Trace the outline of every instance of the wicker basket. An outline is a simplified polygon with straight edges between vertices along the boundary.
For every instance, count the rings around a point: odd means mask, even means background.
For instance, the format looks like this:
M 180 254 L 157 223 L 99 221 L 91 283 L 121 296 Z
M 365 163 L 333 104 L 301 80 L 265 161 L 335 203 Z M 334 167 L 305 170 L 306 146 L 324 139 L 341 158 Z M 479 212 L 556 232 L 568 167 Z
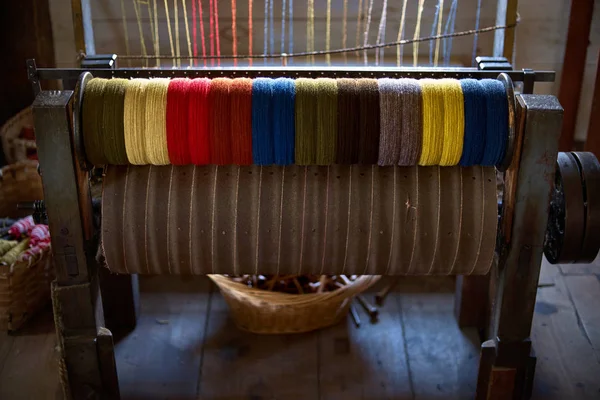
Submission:
M 50 246 L 40 254 L 26 262 L 17 262 L 11 265 L 0 265 L 0 330 L 16 331 L 31 316 L 47 303 L 50 298 L 50 283 L 53 278 Z M 31 213 L 31 211 L 17 210 L 16 205 L 19 202 L 38 200 L 43 198 L 41 179 L 37 171 L 37 161 L 28 160 L 4 167 L 0 171 L 0 216 L 4 217 L 19 218 Z
M 0 136 L 2 139 L 2 146 L 7 164 L 11 164 L 28 159 L 28 154 L 36 150 L 36 144 L 34 140 L 20 138 L 21 133 L 23 128 L 33 128 L 33 117 L 31 108 L 29 107 L 20 112 L 5 123 L 0 130 Z
M 268 291 L 259 289 L 250 288 L 241 283 L 235 282 L 226 276 L 218 275 L 209 275 L 219 288 L 231 310 L 234 322 L 240 329 L 254 333 L 267 334 L 301 333 L 323 328 L 335 324 L 347 315 L 352 298 L 368 288 L 381 277 L 368 275 L 358 277 L 352 284 L 331 292 L 304 294 L 300 295 Z

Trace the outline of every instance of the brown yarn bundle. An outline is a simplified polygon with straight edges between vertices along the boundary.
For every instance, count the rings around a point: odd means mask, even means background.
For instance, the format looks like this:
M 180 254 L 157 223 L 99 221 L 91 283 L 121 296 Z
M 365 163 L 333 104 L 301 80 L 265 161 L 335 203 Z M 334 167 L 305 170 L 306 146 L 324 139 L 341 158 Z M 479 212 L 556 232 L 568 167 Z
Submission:
M 127 154 L 125 145 L 124 130 L 124 103 L 126 91 L 129 81 L 125 79 L 112 79 L 107 81 L 104 90 L 104 105 L 102 117 L 102 123 L 104 134 L 102 137 L 102 146 L 104 154 L 109 164 L 122 165 L 128 164 Z
M 421 89 L 417 80 L 413 79 L 398 79 L 399 89 L 399 94 L 401 99 L 400 114 L 401 125 L 400 126 L 401 131 L 400 136 L 400 149 L 398 165 L 403 166 L 410 166 L 417 165 L 421 154 L 422 140 L 422 102 Z
M 212 80 L 209 95 L 210 112 L 209 116 L 210 120 L 210 125 L 209 130 L 210 134 L 209 138 L 210 148 L 210 162 L 214 164 L 221 165 L 231 164 L 233 160 L 231 145 L 231 125 L 230 104 L 229 89 L 233 80 L 229 78 L 217 78 Z
M 378 80 L 380 101 L 380 131 L 379 154 L 378 165 L 383 166 L 395 165 L 398 163 L 401 147 L 401 106 L 400 85 L 397 79 L 386 78 Z
M 380 118 L 379 89 L 377 80 L 364 78 L 357 80 L 357 89 L 359 93 L 360 102 L 359 111 L 360 117 L 359 121 L 360 137 L 360 142 L 358 163 L 363 164 L 376 164 L 378 161 L 380 128 Z
M 296 80 L 295 127 L 296 134 L 295 143 L 295 156 L 296 164 L 301 165 L 308 165 L 315 164 L 316 160 L 316 134 L 317 104 L 316 100 L 318 93 L 318 89 L 316 80 L 312 79 L 301 78 Z
M 352 164 L 358 162 L 358 155 L 360 143 L 360 100 L 355 79 L 342 78 L 337 80 L 337 108 L 338 112 L 337 119 L 338 130 L 337 139 L 337 151 L 336 164 Z
M 102 127 L 104 102 L 104 89 L 108 80 L 97 78 L 93 78 L 86 84 L 82 105 L 82 122 L 84 145 L 86 155 L 88 160 L 95 165 L 103 165 L 108 163 L 103 151 L 102 136 L 103 131 Z
M 336 158 L 337 136 L 337 85 L 335 79 L 325 78 L 320 78 L 316 80 L 317 86 L 317 121 L 316 132 L 317 136 L 316 147 L 316 164 L 321 165 L 330 165 L 335 163 Z

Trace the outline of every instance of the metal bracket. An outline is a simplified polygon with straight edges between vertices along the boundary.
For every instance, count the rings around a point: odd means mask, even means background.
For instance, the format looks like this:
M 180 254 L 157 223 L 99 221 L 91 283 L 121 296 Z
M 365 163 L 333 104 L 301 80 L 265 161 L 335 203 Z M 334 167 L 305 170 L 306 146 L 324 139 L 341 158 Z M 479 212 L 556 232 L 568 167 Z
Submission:
M 81 64 L 82 69 L 116 69 L 117 55 L 115 54 L 100 54 L 98 55 L 87 55 L 82 59 Z
M 29 80 L 33 90 L 34 96 L 36 98 L 41 90 L 40 80 L 38 76 L 37 67 L 34 59 L 28 59 L 26 62 L 27 71 Z
M 534 92 L 534 86 L 536 79 L 536 73 L 534 70 L 526 68 L 527 69 L 523 69 L 523 88 L 522 93 L 525 94 L 533 94 Z
M 510 71 L 513 69 L 511 63 L 504 57 L 477 56 L 476 59 L 477 65 L 479 70 L 491 70 Z

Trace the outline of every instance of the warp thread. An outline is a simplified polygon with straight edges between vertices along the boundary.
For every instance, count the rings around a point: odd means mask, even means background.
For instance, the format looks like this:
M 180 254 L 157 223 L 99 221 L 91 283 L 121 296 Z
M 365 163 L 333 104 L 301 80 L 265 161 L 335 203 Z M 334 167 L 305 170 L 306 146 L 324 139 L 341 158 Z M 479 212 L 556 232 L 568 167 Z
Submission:
M 231 144 L 232 140 L 231 136 L 230 105 L 229 89 L 232 82 L 231 78 L 217 78 L 212 80 L 211 84 L 211 88 L 208 96 L 210 109 L 209 120 L 210 133 L 209 137 L 210 149 L 210 164 L 223 165 L 231 164 L 233 159 L 231 151 Z
M 209 94 L 211 86 L 211 80 L 206 78 L 201 78 L 197 79 L 193 79 L 188 89 L 188 125 L 189 131 L 188 136 L 188 140 L 191 162 L 197 165 L 202 165 L 209 164 L 210 160 L 209 129 L 209 117 L 210 113 L 209 100 Z
M 376 164 L 378 161 L 380 125 L 380 116 L 379 93 L 378 84 L 376 79 L 363 78 L 357 80 L 357 88 L 359 95 L 359 119 L 360 139 L 358 163 L 363 164 Z
M 398 159 L 398 165 L 403 166 L 413 166 L 417 164 L 421 155 L 422 143 L 422 133 L 423 125 L 421 88 L 418 81 L 414 79 L 399 79 L 400 93 L 402 103 L 400 110 L 401 116 L 400 151 Z
M 392 165 L 396 165 L 399 160 L 401 141 L 401 128 L 402 120 L 401 107 L 400 82 L 396 79 L 385 78 L 378 80 L 380 101 L 380 131 L 379 154 L 378 164 L 381 166 Z
M 103 151 L 102 140 L 102 127 L 104 103 L 104 89 L 108 80 L 99 78 L 93 78 L 86 84 L 84 94 L 82 101 L 82 122 L 84 145 L 86 157 L 93 165 L 103 165 L 108 163 Z
M 123 79 L 111 79 L 107 81 L 104 90 L 104 102 L 102 122 L 104 133 L 102 137 L 102 146 L 105 157 L 109 164 L 124 165 L 128 163 L 124 137 L 124 100 L 129 80 Z
M 254 80 L 252 88 L 252 153 L 254 165 L 270 165 L 274 164 L 273 132 L 273 118 L 272 114 L 273 102 L 273 79 L 267 78 L 258 78 Z
M 317 82 L 313 79 L 299 78 L 296 82 L 295 122 L 295 129 L 296 133 L 295 144 L 295 154 L 296 164 L 301 165 L 311 165 L 316 163 L 316 129 L 317 107 L 316 99 L 318 94 Z
M 166 165 L 170 163 L 168 150 L 166 128 L 166 107 L 169 79 L 159 78 L 149 80 L 146 88 L 145 129 L 146 156 L 149 162 L 154 165 Z
M 286 78 L 279 78 L 274 81 L 273 88 L 273 105 L 272 109 L 273 119 L 273 134 L 274 162 L 278 165 L 289 165 L 294 163 L 295 139 L 295 84 L 294 80 Z
M 438 82 L 443 92 L 444 104 L 444 135 L 442 153 L 440 161 L 440 166 L 452 166 L 459 163 L 463 149 L 464 127 L 464 104 L 461 86 L 458 80 L 454 79 L 441 79 Z
M 316 79 L 317 89 L 317 97 L 316 101 L 317 109 L 316 140 L 316 165 L 329 165 L 334 164 L 336 159 L 337 131 L 337 84 L 335 79 L 325 78 Z
M 252 79 L 246 78 L 237 78 L 232 81 L 229 91 L 230 97 L 231 116 L 232 150 L 233 163 L 239 165 L 251 165 L 253 161 L 252 158 L 252 85 L 253 87 Z
M 479 81 L 472 79 L 463 79 L 460 82 L 462 88 L 464 101 L 464 117 L 465 123 L 463 152 L 459 164 L 464 167 L 476 165 L 480 164 L 484 154 L 486 131 L 486 94 Z
M 353 164 L 358 162 L 358 156 L 360 144 L 360 97 L 358 92 L 357 81 L 354 79 L 342 78 L 337 80 L 338 96 L 338 114 L 337 118 L 338 130 L 338 135 L 336 163 L 341 164 Z
M 504 84 L 498 80 L 488 79 L 483 79 L 480 82 L 486 94 L 486 133 L 484 154 L 481 161 L 481 165 L 488 166 L 493 166 L 501 163 L 505 155 L 508 137 L 508 104 Z
M 146 79 L 132 79 L 129 84 L 125 94 L 124 105 L 124 139 L 126 152 L 129 163 L 136 165 L 147 165 L 149 161 L 146 155 L 145 130 L 145 115 L 146 93 L 146 87 L 149 81 Z
M 168 87 L 167 97 L 166 122 L 167 144 L 170 162 L 172 165 L 185 165 L 191 163 L 191 154 L 189 148 L 188 132 L 189 88 L 192 80 L 185 78 L 177 78 L 171 80 Z
M 422 150 L 419 161 L 419 165 L 439 165 L 442 155 L 444 135 L 444 93 L 441 85 L 434 79 L 421 79 L 419 83 L 421 87 L 422 99 Z

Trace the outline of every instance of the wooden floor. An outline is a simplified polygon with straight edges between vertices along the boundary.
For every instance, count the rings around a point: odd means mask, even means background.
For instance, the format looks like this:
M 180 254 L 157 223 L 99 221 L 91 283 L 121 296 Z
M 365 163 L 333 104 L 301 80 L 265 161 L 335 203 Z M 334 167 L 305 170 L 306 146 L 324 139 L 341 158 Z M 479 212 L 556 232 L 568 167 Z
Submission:
M 412 278 L 404 280 L 388 300 L 376 325 L 370 325 L 362 312 L 363 325 L 358 330 L 349 320 L 334 327 L 310 334 L 283 336 L 261 336 L 242 333 L 234 327 L 223 299 L 208 280 L 155 277 L 141 279 L 142 295 L 142 315 L 136 330 L 118 342 L 116 349 L 121 392 L 124 399 L 204 399 L 227 400 L 319 399 L 323 400 L 382 399 L 469 399 L 474 393 L 479 346 L 475 331 L 459 331 L 452 314 L 454 285 L 450 278 L 427 280 Z M 599 399 L 600 393 L 600 263 L 588 266 L 544 266 L 540 280 L 532 337 L 538 359 L 533 399 Z M 38 316 L 26 330 L 15 336 L 0 336 L 0 399 L 61 399 L 55 364 L 55 344 L 51 313 L 47 311 Z

